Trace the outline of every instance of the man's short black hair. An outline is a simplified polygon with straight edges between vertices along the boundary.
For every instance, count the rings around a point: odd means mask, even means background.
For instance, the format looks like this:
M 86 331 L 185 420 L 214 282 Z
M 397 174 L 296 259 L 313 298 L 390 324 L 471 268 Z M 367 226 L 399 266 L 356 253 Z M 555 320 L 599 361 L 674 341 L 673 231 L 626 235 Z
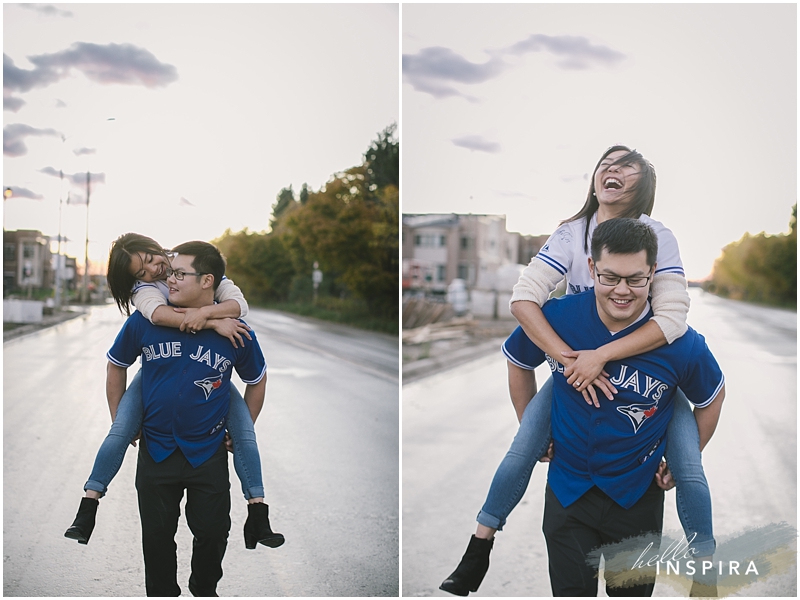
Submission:
M 214 276 L 213 289 L 217 289 L 225 273 L 225 259 L 216 247 L 209 243 L 201 241 L 191 241 L 180 244 L 171 250 L 175 253 L 194 257 L 192 267 L 197 273 L 210 274 Z
M 636 254 L 645 249 L 647 255 L 647 263 L 651 268 L 656 262 L 658 247 L 657 235 L 650 226 L 638 219 L 624 218 L 615 218 L 602 222 L 594 231 L 591 244 L 591 254 L 594 262 L 599 261 L 604 247 L 610 254 Z

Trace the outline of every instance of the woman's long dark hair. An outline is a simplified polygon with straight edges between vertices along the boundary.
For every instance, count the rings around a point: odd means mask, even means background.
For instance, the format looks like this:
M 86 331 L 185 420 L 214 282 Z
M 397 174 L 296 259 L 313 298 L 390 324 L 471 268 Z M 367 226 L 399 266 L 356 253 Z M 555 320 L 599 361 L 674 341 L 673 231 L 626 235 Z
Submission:
M 634 199 L 629 208 L 617 217 L 638 219 L 642 214 L 650 215 L 654 206 L 656 185 L 656 174 L 653 165 L 648 161 L 637 151 L 622 145 L 615 145 L 606 150 L 593 170 L 586 201 L 580 211 L 571 217 L 562 221 L 559 225 L 577 220 L 585 216 L 586 222 L 584 236 L 584 246 L 587 253 L 589 246 L 589 235 L 590 221 L 599 208 L 599 204 L 595 194 L 595 175 L 601 164 L 612 152 L 623 151 L 627 153 L 608 166 L 636 163 L 640 169 L 640 177 L 633 189 Z
M 142 252 L 167 257 L 165 250 L 154 240 L 146 236 L 134 233 L 125 233 L 112 243 L 108 259 L 107 282 L 111 293 L 120 311 L 130 316 L 130 306 L 134 283 L 137 279 L 130 273 L 131 257 L 138 252 Z

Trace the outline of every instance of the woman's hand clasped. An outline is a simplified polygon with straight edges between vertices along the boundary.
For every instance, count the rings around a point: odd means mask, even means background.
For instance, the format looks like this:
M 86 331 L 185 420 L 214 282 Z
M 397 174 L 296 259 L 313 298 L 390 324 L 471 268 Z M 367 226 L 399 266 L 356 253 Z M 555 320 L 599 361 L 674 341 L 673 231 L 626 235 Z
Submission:
M 554 445 L 552 441 L 551 441 L 547 450 L 544 455 L 540 457 L 539 462 L 550 462 L 554 455 Z
M 249 340 L 253 340 L 249 333 L 251 331 L 250 327 L 237 319 L 227 318 L 222 319 L 215 319 L 208 321 L 208 326 L 218 334 L 229 339 L 236 349 L 237 343 L 244 348 L 243 336 Z
M 605 395 L 609 400 L 613 400 L 617 391 L 609 380 L 609 375 L 604 369 L 605 361 L 597 350 L 582 350 L 576 351 L 562 352 L 562 356 L 566 358 L 564 375 L 567 379 L 567 383 L 573 386 L 575 390 L 581 393 L 588 404 L 592 404 L 596 407 L 600 407 L 595 388 Z M 569 359 L 573 360 L 568 365 Z
M 667 491 L 675 487 L 676 483 L 670 471 L 666 462 L 662 461 L 659 465 L 659 467 L 654 477 L 657 484 L 663 490 Z
M 208 321 L 205 311 L 201 308 L 182 308 L 174 307 L 173 310 L 184 315 L 183 323 L 180 326 L 180 330 L 183 331 L 196 332 L 206 328 Z

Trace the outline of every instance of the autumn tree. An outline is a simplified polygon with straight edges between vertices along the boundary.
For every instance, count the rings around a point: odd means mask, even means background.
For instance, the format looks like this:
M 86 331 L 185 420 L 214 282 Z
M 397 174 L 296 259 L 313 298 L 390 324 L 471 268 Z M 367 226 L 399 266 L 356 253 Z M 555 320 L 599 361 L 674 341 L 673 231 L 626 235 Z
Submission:
M 299 260 L 294 263 L 300 273 L 302 268 L 310 274 L 310 265 L 317 260 L 323 272 L 335 273 L 337 278 L 356 297 L 364 301 L 374 313 L 387 317 L 397 313 L 399 195 L 395 186 L 379 188 L 368 194 L 366 168 L 362 165 L 337 174 L 319 192 L 311 193 L 305 206 L 288 217 L 286 223 L 287 235 L 291 240 L 288 245 Z
M 366 151 L 362 164 L 335 174 L 316 192 L 304 183 L 297 200 L 291 185 L 278 193 L 270 221 L 271 232 L 263 233 L 226 231 L 216 242 L 228 259 L 228 272 L 251 301 L 295 300 L 310 301 L 313 263 L 317 261 L 324 275 L 320 298 L 356 299 L 370 314 L 391 325 L 399 318 L 398 287 L 399 259 L 399 147 L 394 124 L 379 134 Z

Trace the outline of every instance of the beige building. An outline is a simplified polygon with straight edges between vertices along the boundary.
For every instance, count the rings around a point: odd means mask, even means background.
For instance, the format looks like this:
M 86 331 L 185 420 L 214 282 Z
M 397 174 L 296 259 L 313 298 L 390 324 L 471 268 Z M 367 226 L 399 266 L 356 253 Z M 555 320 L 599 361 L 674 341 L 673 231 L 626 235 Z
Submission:
M 425 289 L 442 293 L 455 278 L 464 280 L 468 289 L 496 289 L 499 283 L 497 273 L 507 265 L 527 264 L 543 244 L 548 236 L 526 236 L 506 230 L 506 219 L 504 215 L 408 214 L 403 216 L 402 229 L 403 289 Z
M 16 231 L 4 231 L 3 284 L 4 296 L 13 293 L 31 289 L 53 289 L 54 275 L 49 239 L 37 230 L 18 230 Z

